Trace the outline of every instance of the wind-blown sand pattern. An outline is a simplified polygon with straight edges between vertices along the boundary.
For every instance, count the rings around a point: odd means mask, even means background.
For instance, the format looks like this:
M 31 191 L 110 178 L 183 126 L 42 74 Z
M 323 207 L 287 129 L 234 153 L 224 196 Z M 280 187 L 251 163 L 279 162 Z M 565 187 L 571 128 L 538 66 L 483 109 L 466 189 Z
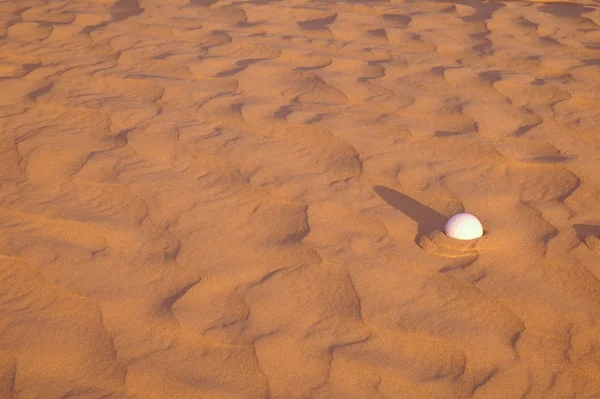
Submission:
M 443 1 L 107 0 L 0 0 L 0 398 L 600 398 L 600 2 Z M 474 242 L 458 242 L 440 234 L 448 217 L 465 210 L 482 220 L 486 236 Z

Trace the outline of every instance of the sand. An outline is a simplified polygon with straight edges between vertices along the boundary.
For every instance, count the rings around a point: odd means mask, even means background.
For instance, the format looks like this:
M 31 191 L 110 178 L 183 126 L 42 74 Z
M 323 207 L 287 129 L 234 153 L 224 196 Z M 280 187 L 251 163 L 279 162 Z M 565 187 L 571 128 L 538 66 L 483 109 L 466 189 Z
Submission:
M 447 1 L 167 0 L 2 0 L 0 6 L 0 398 L 282 398 L 600 398 L 600 2 Z M 474 241 L 451 240 L 442 233 L 446 219 L 459 211 L 475 214 L 484 225 L 485 237 Z

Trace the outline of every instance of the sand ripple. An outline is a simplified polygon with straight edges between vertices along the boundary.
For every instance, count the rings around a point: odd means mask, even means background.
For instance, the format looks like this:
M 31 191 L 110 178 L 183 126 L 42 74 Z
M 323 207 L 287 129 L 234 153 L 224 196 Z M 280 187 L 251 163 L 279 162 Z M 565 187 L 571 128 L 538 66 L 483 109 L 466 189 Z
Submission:
M 0 397 L 7 398 L 559 398 L 600 397 L 600 139 L 600 2 L 445 1 L 111 0 L 8 0 L 0 2 Z M 467 242 L 450 239 L 442 233 L 447 218 L 458 212 L 475 213 L 484 225 L 485 237 Z

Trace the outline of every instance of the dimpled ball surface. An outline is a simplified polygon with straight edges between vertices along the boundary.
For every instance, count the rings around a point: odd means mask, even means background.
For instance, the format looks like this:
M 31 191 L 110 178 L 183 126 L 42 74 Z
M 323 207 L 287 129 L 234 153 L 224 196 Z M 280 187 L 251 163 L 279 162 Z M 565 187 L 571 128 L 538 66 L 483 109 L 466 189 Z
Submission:
M 483 234 L 483 229 L 479 220 L 473 215 L 466 213 L 460 213 L 451 217 L 448 221 L 445 227 L 445 232 L 447 236 L 457 239 L 465 240 L 469 240 L 481 237 Z

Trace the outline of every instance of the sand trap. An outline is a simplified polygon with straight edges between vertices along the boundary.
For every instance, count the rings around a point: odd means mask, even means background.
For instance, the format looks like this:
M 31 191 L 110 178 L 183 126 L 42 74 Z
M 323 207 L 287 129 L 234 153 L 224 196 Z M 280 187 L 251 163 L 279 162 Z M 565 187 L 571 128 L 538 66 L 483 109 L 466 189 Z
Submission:
M 600 396 L 600 3 L 596 0 L 569 3 L 506 1 L 408 1 L 38 0 L 7 0 L 0 3 L 0 398 L 323 398 L 590 398 Z M 460 243 L 442 234 L 447 217 L 466 210 L 485 221 L 483 238 Z

